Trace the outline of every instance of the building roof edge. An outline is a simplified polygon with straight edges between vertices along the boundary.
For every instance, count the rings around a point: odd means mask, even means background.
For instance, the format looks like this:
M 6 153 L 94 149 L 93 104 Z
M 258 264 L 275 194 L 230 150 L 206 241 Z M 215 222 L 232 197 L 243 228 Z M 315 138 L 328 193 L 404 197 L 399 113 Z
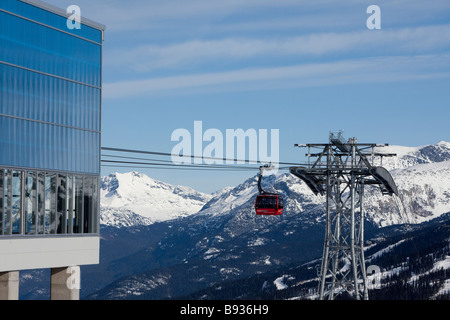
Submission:
M 39 0 L 18 0 L 24 2 L 37 7 L 68 18 L 71 14 L 67 13 L 65 10 Z M 106 29 L 106 26 L 97 22 L 94 21 L 83 17 L 81 17 L 81 23 L 94 28 L 102 31 L 103 33 Z

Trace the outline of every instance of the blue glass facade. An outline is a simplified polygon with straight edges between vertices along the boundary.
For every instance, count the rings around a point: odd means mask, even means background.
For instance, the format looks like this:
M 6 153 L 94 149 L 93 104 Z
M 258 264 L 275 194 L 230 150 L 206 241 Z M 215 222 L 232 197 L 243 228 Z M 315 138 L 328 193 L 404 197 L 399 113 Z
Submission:
M 81 29 L 67 29 L 67 18 L 20 0 L 1 0 L 0 5 L 0 166 L 8 166 L 92 174 L 100 174 L 101 102 L 101 60 L 103 31 L 83 24 Z
M 34 0 L 0 0 L 0 236 L 99 233 L 99 188 L 101 137 L 101 86 L 102 46 L 104 27 L 83 19 L 81 29 L 68 29 L 66 12 Z

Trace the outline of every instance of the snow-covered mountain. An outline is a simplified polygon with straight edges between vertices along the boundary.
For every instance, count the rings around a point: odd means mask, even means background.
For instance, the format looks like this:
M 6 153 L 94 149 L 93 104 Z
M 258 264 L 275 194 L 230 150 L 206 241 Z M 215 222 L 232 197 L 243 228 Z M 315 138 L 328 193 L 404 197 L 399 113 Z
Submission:
M 112 174 L 102 179 L 101 189 L 102 223 L 109 225 L 125 225 L 148 224 L 158 221 L 165 221 L 196 213 L 206 219 L 218 216 L 229 215 L 234 216 L 235 226 L 230 226 L 229 231 L 235 235 L 250 228 L 259 228 L 277 220 L 263 219 L 256 219 L 253 206 L 255 197 L 258 192 L 256 175 L 233 188 L 227 188 L 211 195 L 201 193 L 186 187 L 176 187 L 154 180 L 143 174 L 133 172 L 122 174 Z M 366 187 L 364 204 L 367 219 L 379 226 L 385 226 L 404 223 L 422 223 L 450 211 L 450 142 L 441 141 L 437 144 L 417 147 L 389 146 L 377 150 L 386 153 L 397 153 L 396 157 L 384 158 L 381 164 L 390 171 L 399 190 L 399 196 L 383 196 L 377 187 Z M 321 196 L 315 196 L 301 180 L 288 173 L 284 174 L 264 176 L 263 189 L 282 194 L 285 200 L 284 216 L 288 218 L 300 215 L 304 222 L 312 224 L 324 221 L 325 198 Z
M 384 158 L 382 164 L 387 170 L 404 169 L 420 164 L 435 163 L 443 162 L 449 160 L 450 160 L 450 142 L 441 141 L 436 144 L 414 147 L 397 146 L 395 145 L 378 148 L 376 148 L 376 151 L 382 153 L 390 153 L 398 155 L 395 157 Z
M 365 195 L 365 208 L 370 219 L 380 226 L 386 226 L 404 223 L 419 223 L 430 220 L 450 211 L 450 142 L 441 141 L 437 144 L 417 147 L 388 146 L 379 151 L 387 153 L 397 153 L 396 157 L 384 159 L 382 165 L 390 171 L 399 191 L 399 197 L 381 196 L 377 190 L 369 190 Z
M 100 190 L 101 202 L 101 223 L 105 225 L 124 226 L 129 226 L 139 224 L 149 224 L 173 219 L 189 215 L 198 212 L 213 196 L 198 192 L 188 187 L 180 186 L 175 186 L 162 182 L 153 179 L 144 174 L 136 172 L 130 172 L 128 173 L 114 173 L 102 178 Z
M 436 163 L 419 164 L 403 169 L 398 169 L 391 171 L 393 177 L 399 190 L 399 196 L 387 197 L 373 191 L 367 193 L 365 201 L 365 206 L 368 216 L 380 226 L 385 226 L 404 223 L 419 223 L 430 220 L 444 213 L 450 211 L 450 160 Z

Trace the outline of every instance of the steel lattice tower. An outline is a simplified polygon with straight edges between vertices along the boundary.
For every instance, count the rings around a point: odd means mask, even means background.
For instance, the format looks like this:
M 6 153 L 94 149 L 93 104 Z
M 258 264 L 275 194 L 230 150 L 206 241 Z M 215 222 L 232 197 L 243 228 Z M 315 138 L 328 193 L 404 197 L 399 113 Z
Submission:
M 345 141 L 341 132 L 336 135 L 331 132 L 329 144 L 318 144 L 296 145 L 308 147 L 308 165 L 300 167 L 291 167 L 290 172 L 304 181 L 314 193 L 326 196 L 326 226 L 324 246 L 320 275 L 319 288 L 319 300 L 328 299 L 332 300 L 341 293 L 346 292 L 355 299 L 361 299 L 368 300 L 368 294 L 364 253 L 364 213 L 363 206 L 364 186 L 370 184 L 379 186 L 383 194 L 393 195 L 398 193 L 395 183 L 387 170 L 380 166 L 374 166 L 374 159 L 378 157 L 393 156 L 393 154 L 383 154 L 375 152 L 375 148 L 387 145 L 357 143 L 356 138 Z M 319 148 L 319 153 L 311 154 L 311 148 Z M 310 160 L 316 158 L 314 162 Z

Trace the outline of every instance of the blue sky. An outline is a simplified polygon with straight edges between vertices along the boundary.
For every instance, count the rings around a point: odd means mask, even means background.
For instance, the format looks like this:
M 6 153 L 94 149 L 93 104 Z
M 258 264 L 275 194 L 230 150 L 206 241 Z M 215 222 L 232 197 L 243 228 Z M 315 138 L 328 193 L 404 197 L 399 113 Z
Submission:
M 327 142 L 329 132 L 343 129 L 347 137 L 356 136 L 359 141 L 411 146 L 433 144 L 443 140 L 450 141 L 450 2 L 446 0 L 422 1 L 406 0 L 372 1 L 354 0 L 339 1 L 323 0 L 310 1 L 292 0 L 279 1 L 269 0 L 128 0 L 45 0 L 61 8 L 74 4 L 80 6 L 82 15 L 106 25 L 103 59 L 103 105 L 102 140 L 103 146 L 170 152 L 176 143 L 171 141 L 171 133 L 180 127 L 193 131 L 194 120 L 202 120 L 204 129 L 278 129 L 280 133 L 280 161 L 291 162 L 299 160 L 304 152 L 293 147 L 294 143 Z M 223 187 L 235 185 L 256 173 L 189 172 L 164 170 L 139 170 L 154 178 L 174 184 L 187 185 L 204 192 L 213 192 Z M 381 30 L 369 30 L 365 23 L 370 16 L 365 10 L 374 3 L 381 9 Z M 105 168 L 101 174 L 130 171 L 130 168 Z

